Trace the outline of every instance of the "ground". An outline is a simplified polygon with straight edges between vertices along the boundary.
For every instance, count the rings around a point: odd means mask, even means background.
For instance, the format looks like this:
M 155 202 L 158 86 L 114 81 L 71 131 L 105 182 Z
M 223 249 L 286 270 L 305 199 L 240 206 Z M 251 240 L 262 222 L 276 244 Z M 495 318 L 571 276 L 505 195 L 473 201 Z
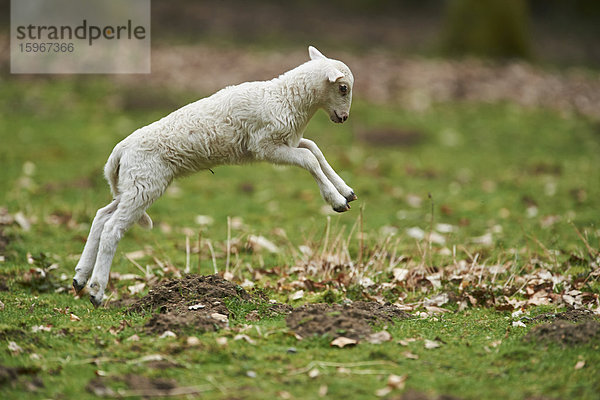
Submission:
M 393 71 L 394 59 L 381 56 L 377 64 L 386 80 L 357 90 L 349 122 L 341 126 L 331 124 L 324 113 L 317 113 L 305 135 L 317 142 L 332 165 L 360 196 L 349 212 L 338 216 L 324 204 L 311 177 L 304 171 L 261 164 L 241 167 L 222 167 L 178 181 L 148 210 L 156 225 L 151 232 L 135 226 L 123 239 L 114 262 L 105 306 L 95 310 L 85 296 L 75 298 L 69 284 L 95 211 L 111 199 L 100 170 L 113 146 L 130 132 L 211 91 L 198 83 L 183 87 L 177 79 L 190 79 L 192 69 L 183 68 L 177 78 L 157 73 L 154 85 L 120 78 L 2 78 L 0 172 L 0 265 L 0 391 L 2 398 L 141 397 L 183 395 L 216 398 L 304 398 L 476 399 L 597 398 L 600 359 L 599 312 L 600 275 L 598 211 L 600 150 L 594 72 L 558 73 L 530 66 L 410 60 Z M 365 72 L 370 61 L 351 54 L 349 65 Z M 251 66 L 267 53 L 237 53 Z M 422 91 L 409 85 L 412 71 L 420 71 Z M 538 82 L 519 96 L 513 95 L 520 82 Z M 231 50 L 200 47 L 225 60 Z M 274 54 L 270 66 L 288 63 Z

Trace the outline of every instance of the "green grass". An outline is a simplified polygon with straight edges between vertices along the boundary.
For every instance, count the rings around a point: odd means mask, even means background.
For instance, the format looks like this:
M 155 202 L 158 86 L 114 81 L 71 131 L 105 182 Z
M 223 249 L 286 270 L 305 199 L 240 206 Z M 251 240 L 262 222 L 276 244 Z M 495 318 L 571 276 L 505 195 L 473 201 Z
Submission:
M 48 257 L 36 265 L 56 264 L 55 287 L 68 286 L 77 255 L 81 252 L 94 212 L 111 198 L 100 171 L 113 146 L 132 131 L 195 99 L 199 95 L 115 86 L 106 80 L 69 78 L 57 80 L 3 80 L 0 102 L 0 204 L 12 215 L 20 212 L 33 223 L 29 232 L 14 224 L 0 227 L 8 242 L 0 268 L 9 290 L 0 292 L 5 308 L 0 313 L 0 365 L 36 367 L 45 387 L 27 394 L 30 398 L 93 397 L 85 388 L 98 370 L 114 378 L 130 373 L 175 379 L 181 386 L 206 386 L 203 398 L 277 398 L 285 390 L 297 398 L 314 398 L 324 384 L 331 398 L 373 398 L 375 391 L 384 387 L 389 374 L 407 375 L 406 387 L 432 394 L 448 394 L 467 399 L 518 399 L 534 397 L 594 399 L 598 394 L 599 343 L 567 348 L 551 344 L 524 343 L 522 336 L 531 328 L 511 328 L 510 313 L 474 308 L 433 318 L 405 320 L 387 328 L 395 340 L 379 345 L 362 343 L 352 348 L 330 348 L 328 338 L 297 340 L 287 332 L 283 318 L 265 319 L 246 332 L 257 344 L 232 340 L 253 305 L 230 303 L 234 310 L 233 331 L 199 334 L 201 345 L 189 349 L 185 335 L 160 340 L 140 330 L 146 317 L 104 307 L 95 311 L 87 301 L 32 284 L 22 285 L 23 274 L 30 269 L 28 254 Z M 600 137 L 597 124 L 584 118 L 506 104 L 442 104 L 420 112 L 362 102 L 357 94 L 349 122 L 341 126 L 331 124 L 324 113 L 317 113 L 305 135 L 316 140 L 335 169 L 354 188 L 359 197 L 348 214 L 330 216 L 331 242 L 336 232 L 349 239 L 349 253 L 355 261 L 361 256 L 358 220 L 362 206 L 365 258 L 385 239 L 384 231 L 398 230 L 392 241 L 395 252 L 405 257 L 400 267 L 445 268 L 460 259 L 487 265 L 510 263 L 510 271 L 518 275 L 545 268 L 557 273 L 582 277 L 580 290 L 598 296 L 598 278 L 586 275 L 598 267 L 591 250 L 600 248 L 599 206 L 600 190 Z M 328 217 L 320 213 L 324 204 L 310 175 L 303 170 L 260 164 L 246 167 L 224 166 L 176 182 L 177 191 L 168 192 L 148 210 L 157 228 L 147 232 L 135 226 L 122 240 L 112 270 L 123 274 L 140 272 L 123 254 L 147 248 L 150 255 L 137 260 L 158 274 L 157 260 L 182 270 L 186 259 L 186 235 L 194 245 L 199 231 L 214 244 L 218 270 L 224 270 L 227 217 L 242 217 L 244 226 L 232 229 L 232 237 L 244 239 L 250 234 L 263 235 L 285 250 L 277 254 L 239 250 L 230 262 L 237 279 L 254 279 L 249 268 L 289 270 L 298 260 L 291 251 L 308 242 L 315 249 L 322 248 Z M 420 142 L 406 146 L 375 146 L 361 140 L 370 130 L 417 131 Z M 414 240 L 405 233 L 407 228 L 432 229 L 432 222 L 456 226 L 443 245 Z M 363 298 L 365 291 L 354 286 L 346 290 L 316 291 L 293 303 Z M 392 302 L 406 294 L 406 302 L 422 300 L 436 291 L 398 286 L 382 294 Z M 149 369 L 138 359 L 149 354 L 160 354 L 181 365 L 164 370 Z M 28 377 L 23 375 L 17 382 L 0 385 L 1 398 L 22 398 Z M 213 265 L 205 248 L 200 266 L 192 253 L 191 270 L 212 274 Z M 390 282 L 390 272 L 377 266 L 365 270 L 375 282 Z M 266 289 L 269 296 L 286 302 L 291 289 Z M 202 228 L 195 223 L 196 215 L 211 215 L 215 224 Z M 272 287 L 279 277 L 269 275 L 256 281 L 257 287 Z M 422 339 L 443 340 L 441 348 L 425 350 Z M 475 243 L 473 239 L 492 232 L 493 245 Z M 115 335 L 108 332 L 125 318 L 131 324 Z M 14 355 L 6 349 L 11 340 L 23 348 L 23 353 Z M 127 283 L 113 281 L 112 292 L 125 293 Z M 32 326 L 52 324 L 51 332 L 32 332 Z M 407 337 L 419 339 L 405 347 L 396 342 Z M 228 346 L 219 346 L 214 339 L 228 336 Z M 585 368 L 574 370 L 580 356 L 586 360 Z M 308 366 L 320 372 L 316 378 L 308 377 Z M 419 356 L 417 361 L 405 358 L 407 350 Z M 141 337 L 139 343 L 125 340 L 135 333 Z M 284 273 L 287 284 L 299 275 Z M 341 369 L 318 362 L 340 363 Z M 71 322 L 70 312 L 82 318 Z M 445 281 L 451 292 L 457 288 Z

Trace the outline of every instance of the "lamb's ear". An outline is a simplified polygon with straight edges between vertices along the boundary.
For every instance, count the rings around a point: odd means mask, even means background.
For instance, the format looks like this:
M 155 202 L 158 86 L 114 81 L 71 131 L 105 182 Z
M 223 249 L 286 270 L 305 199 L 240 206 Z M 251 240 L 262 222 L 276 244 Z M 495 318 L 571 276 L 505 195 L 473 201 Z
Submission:
M 309 54 L 311 60 L 322 59 L 326 59 L 326 57 L 318 50 L 314 47 L 313 46 L 309 46 L 308 48 Z
M 341 71 L 333 67 L 332 67 L 328 69 L 327 74 L 328 81 L 332 83 L 345 76 L 344 75 Z

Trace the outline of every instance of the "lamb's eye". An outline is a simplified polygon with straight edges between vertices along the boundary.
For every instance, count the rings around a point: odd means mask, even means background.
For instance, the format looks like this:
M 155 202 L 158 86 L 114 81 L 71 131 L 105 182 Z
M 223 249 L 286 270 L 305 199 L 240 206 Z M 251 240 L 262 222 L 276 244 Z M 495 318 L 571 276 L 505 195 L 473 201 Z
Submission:
M 348 86 L 343 84 L 339 86 L 339 89 L 342 94 L 346 94 L 348 91 Z

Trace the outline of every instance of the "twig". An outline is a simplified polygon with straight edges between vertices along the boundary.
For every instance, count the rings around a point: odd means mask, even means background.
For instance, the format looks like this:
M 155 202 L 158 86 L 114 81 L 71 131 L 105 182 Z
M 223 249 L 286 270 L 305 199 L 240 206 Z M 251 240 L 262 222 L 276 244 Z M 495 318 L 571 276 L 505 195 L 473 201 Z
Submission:
M 185 274 L 189 274 L 190 272 L 190 240 L 188 235 L 186 235 L 185 248 L 186 246 L 186 259 L 184 272 Z
M 198 251 L 198 274 L 201 274 L 202 251 L 202 229 L 200 229 L 198 233 L 197 243 Z
M 591 247 L 588 242 L 581 233 L 572 221 L 571 224 L 577 234 L 584 244 L 587 250 L 589 255 L 592 260 L 599 255 L 599 252 Z
M 212 244 L 210 240 L 207 240 L 207 245 L 209 249 L 211 256 L 213 265 L 214 273 L 217 274 L 218 272 L 216 260 L 216 258 Z
M 227 218 L 227 232 L 226 253 L 226 260 L 225 273 L 227 274 L 229 271 L 230 256 L 231 236 L 231 219 L 228 215 Z

